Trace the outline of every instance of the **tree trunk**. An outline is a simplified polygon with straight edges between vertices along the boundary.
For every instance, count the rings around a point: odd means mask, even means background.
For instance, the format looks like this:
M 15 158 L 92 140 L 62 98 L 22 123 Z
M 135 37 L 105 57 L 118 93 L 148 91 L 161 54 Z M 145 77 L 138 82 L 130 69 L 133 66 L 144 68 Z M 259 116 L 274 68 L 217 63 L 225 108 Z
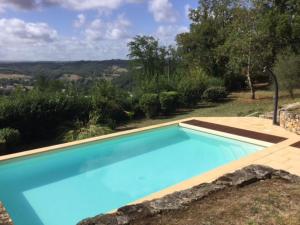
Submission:
M 251 74 L 250 69 L 251 71 L 251 41 L 250 39 L 249 50 L 248 55 L 247 70 L 247 77 L 249 86 L 251 93 L 251 99 L 255 99 L 255 89 L 251 78 Z
M 289 90 L 289 94 L 292 99 L 294 99 L 294 93 L 293 88 L 290 88 Z

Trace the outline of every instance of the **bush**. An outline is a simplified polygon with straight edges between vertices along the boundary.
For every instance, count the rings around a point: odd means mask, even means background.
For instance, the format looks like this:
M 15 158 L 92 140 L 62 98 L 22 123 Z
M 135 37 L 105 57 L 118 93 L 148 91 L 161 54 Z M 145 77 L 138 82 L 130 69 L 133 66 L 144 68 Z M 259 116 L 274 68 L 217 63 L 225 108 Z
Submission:
M 0 104 L 0 127 L 12 127 L 18 129 L 22 135 L 23 140 L 30 141 L 43 138 L 47 138 L 48 139 L 56 135 L 57 129 L 62 123 L 69 122 L 73 122 L 78 120 L 83 121 L 88 121 L 91 108 L 90 99 L 82 96 L 70 96 L 60 93 L 46 93 L 34 91 L 27 94 L 23 93 L 23 95 L 10 97 L 4 100 Z
M 280 86 L 283 90 L 287 90 L 292 98 L 294 98 L 294 89 L 299 88 L 300 86 L 300 57 L 299 53 L 298 55 L 289 50 L 286 50 L 286 51 L 280 54 L 277 58 L 276 65 L 275 63 L 274 71 L 277 76 L 279 83 Z
M 5 146 L 8 147 L 15 147 L 20 141 L 20 132 L 18 130 L 10 128 L 2 128 L 4 129 L 0 129 L 0 139 L 2 144 L 5 143 Z
M 148 118 L 152 118 L 158 115 L 159 113 L 160 107 L 159 98 L 157 94 L 149 93 L 142 95 L 142 96 L 140 100 L 140 106 L 143 111 Z
M 234 91 L 238 91 L 243 89 L 246 88 L 247 84 L 247 79 L 245 75 L 238 74 L 232 73 L 226 73 L 224 77 L 224 86 L 228 89 L 226 90 Z M 216 86 L 223 86 L 221 85 L 213 85 Z
M 164 92 L 160 93 L 159 100 L 160 100 L 161 110 L 162 110 L 164 114 L 169 114 L 175 111 L 178 105 L 178 93 L 173 91 L 169 91 L 171 92 Z
M 103 124 L 107 125 L 111 128 L 115 128 L 117 124 L 127 121 L 129 118 L 128 114 L 123 110 L 121 106 L 114 101 L 112 100 L 107 100 L 104 98 L 97 96 L 99 97 L 93 97 L 92 104 L 93 111 L 90 115 L 90 119 L 92 116 L 96 124 Z
M 2 155 L 6 153 L 6 144 L 5 140 L 1 139 L 0 140 L 0 155 Z
M 68 131 L 64 134 L 62 138 L 64 142 L 69 142 L 73 141 L 80 140 L 97 136 L 108 134 L 113 132 L 110 128 L 102 126 L 94 125 L 91 124 L 84 127 L 78 127 L 74 129 Z
M 204 91 L 202 98 L 205 100 L 213 102 L 216 102 L 226 98 L 228 94 L 225 88 L 223 87 L 211 87 Z
M 192 73 L 191 75 L 183 76 L 183 77 L 180 81 L 177 89 L 179 93 L 180 97 L 180 101 L 182 105 L 188 106 L 192 106 L 196 104 L 197 104 L 197 102 L 201 100 L 201 97 L 204 91 L 207 89 L 209 80 L 210 78 L 205 74 L 201 71 L 197 72 L 199 73 Z
M 182 79 L 179 84 L 178 91 L 180 94 L 180 100 L 183 105 L 187 106 L 191 106 L 197 104 L 198 101 L 200 101 L 202 95 L 206 88 L 206 84 L 199 81 L 197 81 L 190 79 Z

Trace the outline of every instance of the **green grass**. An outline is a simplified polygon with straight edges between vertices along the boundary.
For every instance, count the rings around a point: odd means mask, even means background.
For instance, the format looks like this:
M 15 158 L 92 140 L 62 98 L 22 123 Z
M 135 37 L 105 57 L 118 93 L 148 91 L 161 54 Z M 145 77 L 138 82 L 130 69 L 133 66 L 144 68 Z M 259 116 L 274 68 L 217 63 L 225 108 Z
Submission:
M 146 119 L 136 120 L 118 128 L 118 130 L 129 129 L 147 126 L 181 119 L 189 117 L 224 117 L 245 116 L 249 115 L 253 113 L 261 114 L 265 112 L 273 111 L 273 91 L 257 91 L 257 95 L 255 100 L 250 100 L 250 92 L 244 92 L 232 93 L 226 101 L 221 103 L 201 103 L 195 107 L 191 109 L 181 109 L 175 114 L 171 116 L 167 117 L 160 117 L 153 119 Z M 289 97 L 288 93 L 284 92 L 280 93 L 279 106 L 283 106 L 283 105 L 296 102 L 300 102 L 300 90 L 295 90 L 295 98 L 293 99 Z

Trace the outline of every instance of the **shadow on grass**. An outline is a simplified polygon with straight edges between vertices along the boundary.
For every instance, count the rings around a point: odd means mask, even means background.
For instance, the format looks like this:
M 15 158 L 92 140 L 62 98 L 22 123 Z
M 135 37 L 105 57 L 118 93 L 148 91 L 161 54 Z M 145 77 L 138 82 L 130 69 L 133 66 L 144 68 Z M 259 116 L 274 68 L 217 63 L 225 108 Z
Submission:
M 227 103 L 235 100 L 231 98 L 228 98 L 223 100 L 216 103 L 208 102 L 201 102 L 196 105 L 192 107 L 181 108 L 177 109 L 174 113 L 168 115 L 164 115 L 162 114 L 153 118 L 141 118 L 130 121 L 134 124 L 128 123 L 130 124 L 124 124 L 116 128 L 115 131 L 125 131 L 138 128 L 140 127 L 139 124 L 141 124 L 148 120 L 153 121 L 153 124 L 157 124 L 157 122 L 167 122 L 177 118 L 178 117 L 191 114 L 193 111 L 206 108 L 212 108 L 216 107 L 220 104 Z M 150 124 L 147 125 L 151 125 L 151 122 Z

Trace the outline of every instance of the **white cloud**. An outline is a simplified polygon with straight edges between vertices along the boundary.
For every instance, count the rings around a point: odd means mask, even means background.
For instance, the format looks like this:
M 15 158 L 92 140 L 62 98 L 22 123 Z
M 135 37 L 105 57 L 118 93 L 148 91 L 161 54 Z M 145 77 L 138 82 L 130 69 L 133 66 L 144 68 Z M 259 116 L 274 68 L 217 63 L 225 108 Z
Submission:
M 161 42 L 166 45 L 173 44 L 175 44 L 175 41 L 177 34 L 183 33 L 188 31 L 188 28 L 184 26 L 173 26 L 169 25 L 165 26 L 162 25 L 158 27 L 154 36 L 158 38 L 160 41 Z
M 105 22 L 99 19 L 95 19 L 95 20 L 91 22 L 87 29 L 85 30 L 86 38 L 89 41 L 110 40 L 117 40 L 124 39 L 129 37 L 129 31 L 128 31 L 132 23 L 128 20 L 122 15 L 120 15 L 115 21 L 109 22 Z
M 74 22 L 74 26 L 78 28 L 83 26 L 85 24 L 86 20 L 86 19 L 85 15 L 81 14 L 77 15 L 77 18 Z
M 45 23 L 27 23 L 24 21 L 16 18 L 8 19 L 2 18 L 4 19 L 0 19 L 0 39 L 2 44 L 6 44 L 7 42 L 15 44 L 14 43 L 26 42 L 24 43 L 32 42 L 36 43 L 43 42 L 49 42 L 54 41 L 57 37 L 57 32 L 56 30 L 51 28 Z
M 118 58 L 126 58 L 128 51 L 127 45 L 129 32 L 130 22 L 121 14 L 114 22 L 107 22 L 97 19 L 88 24 L 86 22 L 85 38 L 73 37 L 65 37 L 61 36 L 53 29 L 44 23 L 27 23 L 24 21 L 17 19 L 0 19 L 0 55 L 1 60 L 9 60 L 13 61 L 18 60 L 22 61 L 27 60 L 31 60 L 35 61 L 42 60 L 100 60 Z
M 0 9 L 10 8 L 15 9 L 23 9 L 27 10 L 34 9 L 56 5 L 59 6 L 73 10 L 83 11 L 86 10 L 113 10 L 118 8 L 124 4 L 129 3 L 140 3 L 144 1 L 145 0 L 0 0 Z
M 192 7 L 188 4 L 187 3 L 184 7 L 185 14 L 186 18 L 189 18 L 189 14 Z
M 91 43 L 74 37 L 72 38 L 65 38 L 61 37 L 61 38 L 51 43 L 41 43 L 38 45 L 21 45 L 21 44 L 5 46 L 1 46 L 0 51 L 1 60 L 16 61 L 22 61 L 26 60 L 31 61 L 39 61 L 50 60 L 57 61 L 61 60 L 65 61 L 74 60 L 102 60 L 109 59 L 126 58 L 127 52 L 127 47 L 126 42 L 123 42 L 111 40 L 106 40 L 99 42 L 95 42 Z
M 177 21 L 178 13 L 174 8 L 172 3 L 168 0 L 149 0 L 149 11 L 153 14 L 155 21 L 160 22 L 169 22 L 173 23 Z

